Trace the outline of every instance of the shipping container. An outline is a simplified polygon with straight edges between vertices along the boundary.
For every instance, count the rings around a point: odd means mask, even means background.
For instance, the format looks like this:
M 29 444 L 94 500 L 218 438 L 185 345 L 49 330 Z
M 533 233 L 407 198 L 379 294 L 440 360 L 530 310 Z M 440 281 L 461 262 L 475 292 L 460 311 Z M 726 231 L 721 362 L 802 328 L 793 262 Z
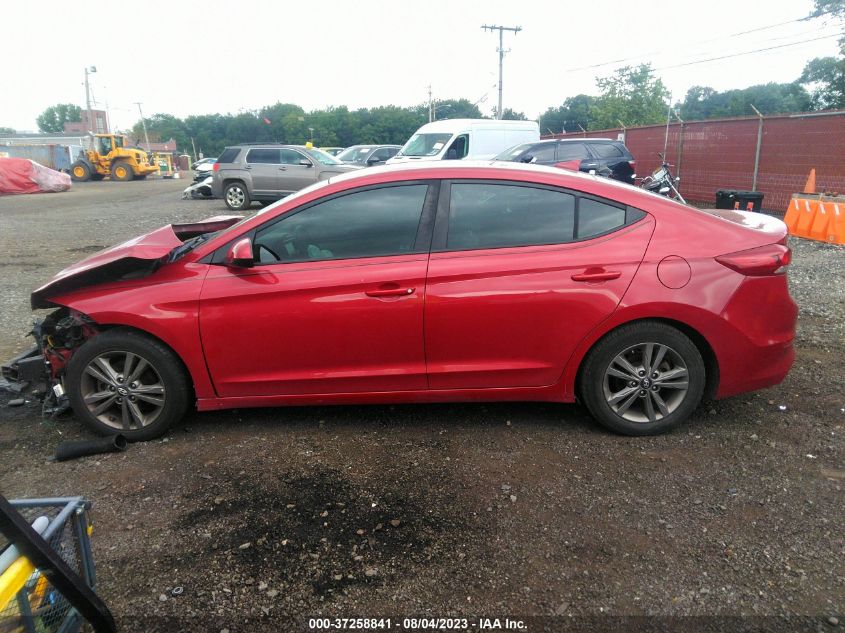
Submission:
M 78 145 L 68 145 L 47 144 L 43 145 L 0 145 L 0 157 L 11 157 L 28 159 L 50 168 L 58 171 L 69 172 L 71 165 L 84 149 Z

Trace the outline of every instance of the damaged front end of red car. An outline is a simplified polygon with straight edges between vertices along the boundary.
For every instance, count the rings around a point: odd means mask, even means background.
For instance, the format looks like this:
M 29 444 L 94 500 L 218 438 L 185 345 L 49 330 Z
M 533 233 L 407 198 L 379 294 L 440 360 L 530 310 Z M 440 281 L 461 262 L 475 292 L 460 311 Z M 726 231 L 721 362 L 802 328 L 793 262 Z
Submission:
M 147 277 L 212 235 L 231 226 L 241 220 L 242 216 L 217 216 L 201 222 L 169 225 L 92 255 L 66 268 L 31 294 L 32 309 L 55 308 L 59 304 L 52 300 L 66 293 L 101 284 L 129 282 Z M 66 366 L 76 350 L 104 329 L 85 314 L 67 307 L 59 307 L 43 319 L 35 321 L 31 333 L 37 345 L 0 366 L 5 389 L 22 394 L 36 395 L 44 399 L 44 415 L 56 415 L 69 407 L 63 382 Z
M 67 308 L 59 308 L 41 320 L 36 321 L 30 334 L 34 337 L 36 344 L 33 348 L 15 357 L 0 367 L 3 378 L 10 389 L 22 394 L 26 392 L 39 397 L 43 400 L 43 411 L 45 415 L 55 416 L 70 408 L 63 385 L 63 378 L 66 366 L 75 350 L 86 341 L 99 333 L 99 328 L 90 318 L 83 314 Z

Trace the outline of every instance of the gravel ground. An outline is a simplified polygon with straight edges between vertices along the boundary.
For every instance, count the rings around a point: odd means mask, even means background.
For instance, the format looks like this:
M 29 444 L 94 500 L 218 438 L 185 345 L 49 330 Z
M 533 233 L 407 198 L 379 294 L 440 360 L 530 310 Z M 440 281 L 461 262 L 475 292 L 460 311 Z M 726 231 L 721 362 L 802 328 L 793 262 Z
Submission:
M 782 386 L 702 406 L 687 426 L 660 438 L 622 438 L 603 431 L 578 406 L 522 403 L 265 409 L 193 414 L 161 440 L 134 445 L 126 452 L 55 464 L 48 461 L 58 441 L 87 436 L 76 420 L 42 421 L 37 402 L 13 409 L 0 394 L 0 487 L 10 498 L 82 494 L 94 502 L 94 547 L 100 592 L 127 631 L 252 631 L 307 630 L 308 616 L 465 616 L 479 628 L 476 616 L 527 618 L 528 630 L 620 630 L 841 631 L 845 606 L 845 441 L 845 273 L 845 248 L 793 239 L 792 291 L 801 308 L 795 366 Z M 0 359 L 27 347 L 28 293 L 55 272 L 88 252 L 173 221 L 193 220 L 223 212 L 221 203 L 179 200 L 185 180 L 76 185 L 71 193 L 0 199 Z

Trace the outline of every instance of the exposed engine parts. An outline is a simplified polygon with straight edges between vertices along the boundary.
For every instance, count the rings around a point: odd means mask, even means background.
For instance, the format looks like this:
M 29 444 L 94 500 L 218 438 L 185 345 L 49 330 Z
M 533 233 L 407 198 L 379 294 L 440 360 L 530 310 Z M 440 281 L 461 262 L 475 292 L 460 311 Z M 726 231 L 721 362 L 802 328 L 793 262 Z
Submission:
M 65 308 L 60 308 L 43 319 L 35 322 L 31 334 L 35 338 L 36 346 L 24 353 L 17 356 L 2 368 L 2 376 L 19 391 L 29 390 L 43 398 L 43 415 L 53 417 L 68 409 L 69 405 L 63 385 L 63 378 L 66 366 L 75 350 L 99 331 L 95 323 L 84 314 Z

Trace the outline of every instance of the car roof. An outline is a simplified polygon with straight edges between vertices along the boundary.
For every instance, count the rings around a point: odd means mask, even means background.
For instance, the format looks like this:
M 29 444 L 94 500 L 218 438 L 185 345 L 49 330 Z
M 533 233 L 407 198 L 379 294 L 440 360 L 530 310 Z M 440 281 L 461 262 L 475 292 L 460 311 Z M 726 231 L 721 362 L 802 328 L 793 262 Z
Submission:
M 586 141 L 590 142 L 613 143 L 618 143 L 622 141 L 614 139 L 587 137 L 583 138 L 569 138 L 553 139 L 555 140 L 565 142 L 582 142 Z

